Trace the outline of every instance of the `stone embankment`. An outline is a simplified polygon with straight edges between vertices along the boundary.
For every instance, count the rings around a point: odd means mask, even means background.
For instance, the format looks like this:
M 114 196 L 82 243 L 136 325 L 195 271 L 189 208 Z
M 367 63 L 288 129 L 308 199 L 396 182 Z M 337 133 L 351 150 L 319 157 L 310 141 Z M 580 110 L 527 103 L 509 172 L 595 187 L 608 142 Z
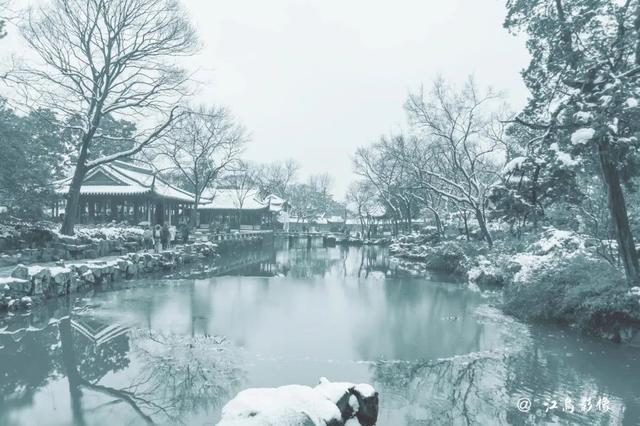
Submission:
M 142 236 L 143 230 L 138 227 L 85 227 L 79 226 L 75 236 L 63 236 L 53 229 L 51 224 L 38 225 L 20 226 L 11 227 L 6 225 L 0 225 L 0 267 L 22 264 L 26 265 L 61 260 L 73 260 L 92 259 L 112 255 L 120 255 L 141 250 L 143 246 Z
M 145 274 L 175 269 L 181 265 L 214 258 L 218 255 L 219 250 L 218 245 L 210 242 L 197 242 L 189 244 L 177 246 L 173 249 L 157 253 L 129 253 L 114 259 L 69 263 L 62 261 L 57 262 L 55 266 L 43 266 L 37 265 L 31 266 L 19 265 L 15 267 L 10 276 L 0 278 L 0 311 L 26 309 L 30 308 L 32 304 L 48 299 L 91 289 L 96 286 L 125 279 L 138 277 Z

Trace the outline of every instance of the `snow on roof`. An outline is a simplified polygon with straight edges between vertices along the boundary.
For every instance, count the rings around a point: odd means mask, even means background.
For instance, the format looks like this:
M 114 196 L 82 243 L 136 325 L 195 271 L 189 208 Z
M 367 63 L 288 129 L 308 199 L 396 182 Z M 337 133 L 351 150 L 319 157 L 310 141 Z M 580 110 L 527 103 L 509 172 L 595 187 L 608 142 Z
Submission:
M 193 194 L 172 185 L 163 180 L 150 168 L 142 167 L 121 161 L 114 162 L 101 165 L 90 171 L 85 178 L 80 192 L 84 195 L 121 195 L 154 194 L 163 198 L 190 203 L 194 202 Z M 67 178 L 59 182 L 56 194 L 66 194 L 69 190 L 71 178 Z
M 327 218 L 328 223 L 344 223 L 345 221 L 345 220 L 342 216 L 336 215 L 334 215 Z
M 260 201 L 258 191 L 254 189 L 214 189 L 208 196 L 208 198 L 212 199 L 200 204 L 199 209 L 207 210 L 211 209 L 232 210 L 242 209 L 243 210 L 257 210 L 264 209 L 268 207 L 264 202 Z
M 265 204 L 269 202 L 273 205 L 281 205 L 287 202 L 285 200 L 277 195 L 272 193 L 272 194 L 267 195 L 264 200 Z
M 269 206 L 269 210 L 272 212 L 280 212 L 287 203 L 287 201 L 275 194 L 270 194 L 264 198 L 263 203 L 267 204 Z

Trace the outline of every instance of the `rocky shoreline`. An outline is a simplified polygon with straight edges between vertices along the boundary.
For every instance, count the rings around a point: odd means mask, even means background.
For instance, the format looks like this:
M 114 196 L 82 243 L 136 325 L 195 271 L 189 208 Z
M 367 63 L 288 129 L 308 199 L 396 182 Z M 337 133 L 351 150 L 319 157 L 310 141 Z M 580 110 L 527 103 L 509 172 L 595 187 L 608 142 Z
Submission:
M 102 285 L 161 272 L 168 272 L 188 264 L 210 264 L 209 270 L 214 271 L 213 261 L 221 255 L 233 255 L 244 250 L 263 246 L 263 237 L 252 237 L 238 240 L 226 240 L 217 242 L 201 241 L 179 245 L 159 253 L 145 252 L 130 252 L 113 258 L 75 261 L 58 260 L 54 265 L 30 265 L 18 264 L 12 270 L 10 276 L 0 277 L 0 313 L 28 310 L 34 305 L 50 299 L 89 290 Z
M 526 322 L 559 324 L 581 332 L 618 343 L 640 346 L 640 287 L 628 287 L 620 271 L 597 255 L 596 248 L 598 243 L 576 233 L 551 228 L 541 234 L 538 239 L 529 242 L 511 241 L 507 244 L 490 248 L 477 241 L 447 240 L 443 241 L 435 240 L 428 235 L 417 234 L 399 237 L 390 247 L 390 253 L 410 275 L 419 276 L 429 272 L 440 272 L 467 283 L 471 288 L 496 291 L 502 296 L 501 308 L 506 313 Z
M 55 229 L 57 224 L 42 223 L 10 226 L 5 224 L 0 225 L 0 267 L 13 266 L 20 264 L 27 265 L 37 263 L 43 263 L 61 260 L 73 260 L 94 259 L 111 255 L 122 255 L 143 249 L 142 228 L 136 227 L 87 227 L 79 226 L 75 236 L 60 235 Z
M 9 277 L 0 277 L 0 312 L 29 309 L 35 303 L 39 303 L 45 300 L 87 290 L 99 285 L 137 277 L 162 271 L 170 271 L 182 265 L 215 258 L 219 251 L 218 245 L 210 242 L 195 242 L 185 245 L 179 245 L 172 249 L 157 253 L 129 253 L 114 259 L 67 263 L 61 260 L 52 266 L 43 266 L 39 265 L 27 266 L 21 264 L 16 266 Z

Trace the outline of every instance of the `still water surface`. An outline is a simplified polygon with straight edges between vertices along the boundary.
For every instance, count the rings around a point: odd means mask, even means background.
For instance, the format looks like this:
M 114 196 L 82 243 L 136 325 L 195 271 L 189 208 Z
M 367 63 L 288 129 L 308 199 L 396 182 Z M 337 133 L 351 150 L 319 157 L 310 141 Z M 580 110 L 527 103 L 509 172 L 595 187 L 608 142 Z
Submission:
M 79 425 L 164 424 L 215 425 L 222 406 L 238 391 L 248 387 L 316 383 L 323 375 L 331 380 L 371 383 L 380 391 L 380 426 L 459 424 L 603 424 L 640 425 L 640 350 L 583 338 L 552 328 L 528 327 L 499 313 L 496 294 L 469 290 L 466 286 L 437 277 L 412 277 L 400 271 L 384 250 L 372 247 L 350 248 L 291 247 L 226 260 L 222 277 L 207 272 L 126 282 L 123 289 L 99 291 L 68 301 L 55 301 L 29 315 L 6 318 L 0 321 L 0 425 Z M 528 414 L 517 409 L 525 407 L 531 402 Z

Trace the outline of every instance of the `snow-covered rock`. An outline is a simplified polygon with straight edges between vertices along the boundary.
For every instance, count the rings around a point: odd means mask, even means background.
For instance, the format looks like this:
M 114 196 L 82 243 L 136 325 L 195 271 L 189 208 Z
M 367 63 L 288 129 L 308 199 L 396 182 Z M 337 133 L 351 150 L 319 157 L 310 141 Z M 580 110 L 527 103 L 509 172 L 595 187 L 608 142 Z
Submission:
M 378 409 L 378 394 L 370 385 L 341 382 L 331 382 L 322 377 L 319 385 L 314 388 L 302 385 L 291 385 L 274 388 L 253 388 L 242 391 L 233 399 L 223 407 L 221 420 L 218 426 L 233 426 L 237 425 L 256 426 L 289 426 L 312 425 L 343 426 L 348 422 L 353 425 L 372 426 L 376 424 Z
M 221 426 L 242 425 L 268 426 L 329 425 L 342 425 L 341 413 L 336 405 L 310 387 L 299 385 L 291 385 L 275 388 L 254 388 L 245 390 L 241 392 L 222 409 L 222 420 L 217 424 Z

